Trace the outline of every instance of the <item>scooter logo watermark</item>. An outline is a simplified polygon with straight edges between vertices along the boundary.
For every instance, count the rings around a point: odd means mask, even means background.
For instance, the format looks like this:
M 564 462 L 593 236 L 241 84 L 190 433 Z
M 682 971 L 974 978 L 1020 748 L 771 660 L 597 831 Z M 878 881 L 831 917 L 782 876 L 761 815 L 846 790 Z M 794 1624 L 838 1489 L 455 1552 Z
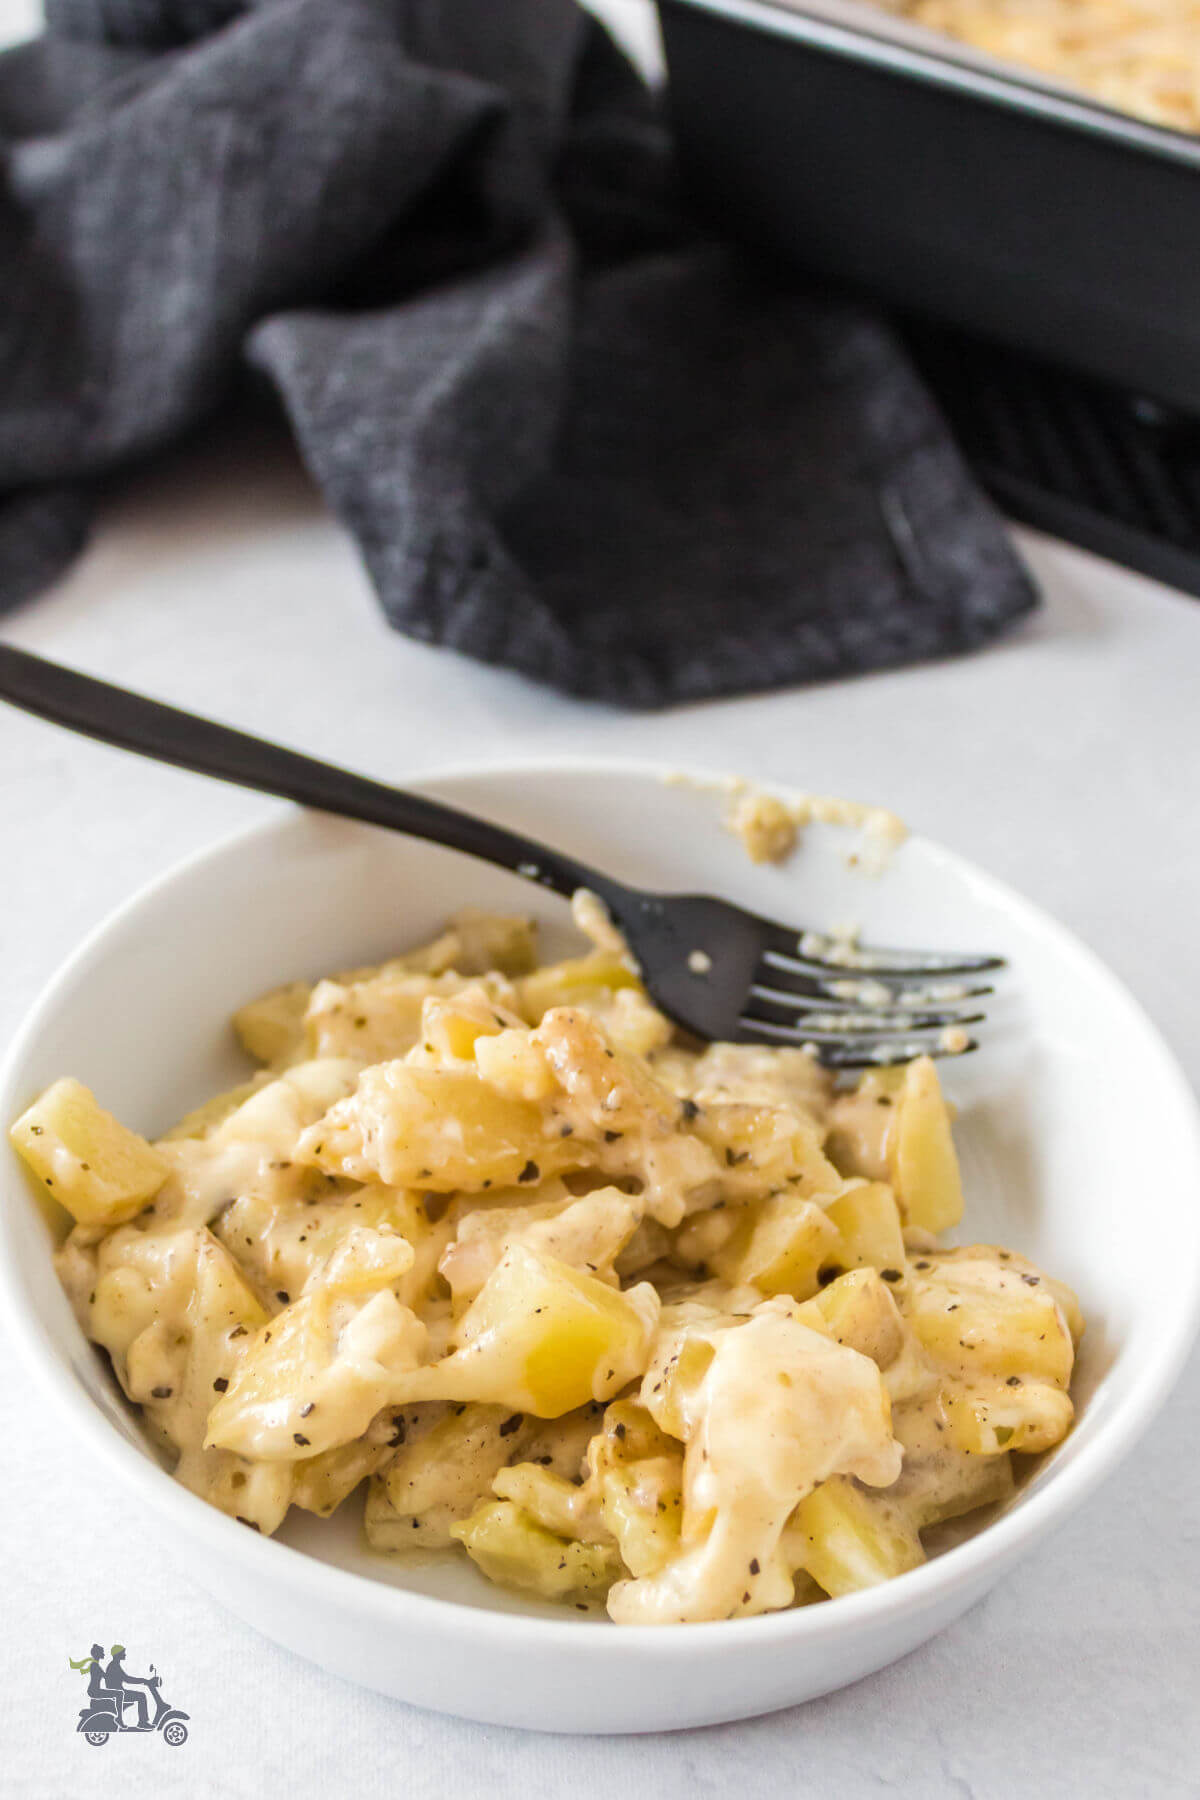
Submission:
M 69 1658 L 70 1668 L 87 1676 L 87 1701 L 80 1711 L 77 1729 L 90 1745 L 101 1746 L 116 1732 L 160 1733 L 167 1745 L 178 1746 L 186 1742 L 188 1713 L 170 1707 L 162 1697 L 160 1677 L 151 1663 L 149 1676 L 134 1676 L 124 1669 L 125 1646 L 115 1643 L 106 1655 L 102 1646 L 93 1643 L 90 1654 L 77 1661 Z

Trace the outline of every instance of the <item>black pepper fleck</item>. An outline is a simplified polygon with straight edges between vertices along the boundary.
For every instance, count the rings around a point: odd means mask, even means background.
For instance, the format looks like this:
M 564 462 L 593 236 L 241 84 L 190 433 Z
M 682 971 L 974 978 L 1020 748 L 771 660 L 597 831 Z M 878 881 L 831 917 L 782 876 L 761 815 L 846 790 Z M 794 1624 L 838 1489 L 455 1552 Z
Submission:
M 172 1387 L 168 1386 L 156 1386 L 151 1390 L 152 1396 L 157 1399 L 164 1399 L 170 1397 L 173 1391 Z
M 530 1159 L 521 1171 L 518 1177 L 518 1183 L 524 1183 L 536 1182 L 540 1177 L 540 1168 L 536 1162 Z
M 298 1432 L 293 1434 L 294 1442 L 299 1446 L 308 1446 L 311 1440 L 306 1436 Z
M 215 1391 L 223 1393 L 228 1390 L 229 1384 L 228 1378 L 222 1377 L 217 1377 L 212 1384 Z
M 523 1414 L 517 1413 L 511 1416 L 500 1425 L 498 1434 L 502 1437 L 506 1437 L 517 1431 L 523 1422 Z

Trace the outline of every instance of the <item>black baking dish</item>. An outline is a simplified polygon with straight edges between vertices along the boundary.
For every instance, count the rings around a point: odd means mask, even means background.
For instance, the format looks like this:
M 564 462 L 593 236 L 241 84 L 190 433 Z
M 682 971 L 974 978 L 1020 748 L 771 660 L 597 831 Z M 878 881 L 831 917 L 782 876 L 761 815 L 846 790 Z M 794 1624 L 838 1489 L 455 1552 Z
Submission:
M 803 266 L 850 281 L 890 300 L 1200 413 L 1200 138 L 1149 125 L 1021 75 L 921 32 L 903 32 L 886 13 L 843 5 L 837 18 L 759 0 L 659 0 L 676 132 L 688 176 L 723 225 L 783 253 Z

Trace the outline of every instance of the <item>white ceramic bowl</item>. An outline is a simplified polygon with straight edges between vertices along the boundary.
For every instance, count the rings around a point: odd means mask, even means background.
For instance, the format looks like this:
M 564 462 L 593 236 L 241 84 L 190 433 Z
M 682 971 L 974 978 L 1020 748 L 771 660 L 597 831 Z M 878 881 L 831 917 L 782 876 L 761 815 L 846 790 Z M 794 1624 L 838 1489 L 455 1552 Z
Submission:
M 630 1629 L 524 1602 L 489 1585 L 464 1561 L 389 1562 L 365 1550 L 354 1500 L 326 1523 L 301 1515 L 274 1540 L 260 1538 L 174 1484 L 148 1447 L 101 1358 L 82 1338 L 52 1270 L 50 1233 L 5 1143 L 0 1212 L 0 1281 L 6 1313 L 50 1400 L 178 1537 L 182 1567 L 255 1627 L 341 1675 L 423 1706 L 499 1723 L 559 1731 L 638 1731 L 695 1725 L 762 1713 L 832 1690 L 905 1654 L 963 1612 L 1034 1542 L 1051 1532 L 1132 1447 L 1165 1395 L 1193 1337 L 1200 1284 L 1200 1136 L 1191 1091 L 1151 1025 L 1115 979 L 1066 931 L 987 876 L 929 842 L 910 841 L 878 880 L 846 868 L 844 835 L 818 829 L 785 869 L 753 867 L 721 825 L 715 796 L 664 782 L 655 769 L 584 764 L 453 775 L 423 788 L 538 836 L 621 876 L 665 889 L 716 890 L 777 917 L 821 926 L 854 919 L 875 941 L 996 950 L 1012 960 L 981 1054 L 950 1067 L 946 1083 L 958 1103 L 968 1208 L 962 1239 L 1001 1242 L 1026 1252 L 1078 1289 L 1089 1324 L 1078 1368 L 1079 1425 L 999 1519 L 914 1572 L 880 1588 L 809 1609 L 717 1624 Z M 83 946 L 35 1006 L 0 1076 L 0 1115 L 6 1123 L 54 1076 L 75 1073 L 124 1119 L 152 1133 L 242 1071 L 227 1017 L 245 997 L 286 978 L 367 962 L 431 932 L 464 902 L 538 913 L 552 949 L 570 939 L 565 906 L 520 880 L 430 845 L 325 818 L 286 812 L 173 870 L 124 906 Z

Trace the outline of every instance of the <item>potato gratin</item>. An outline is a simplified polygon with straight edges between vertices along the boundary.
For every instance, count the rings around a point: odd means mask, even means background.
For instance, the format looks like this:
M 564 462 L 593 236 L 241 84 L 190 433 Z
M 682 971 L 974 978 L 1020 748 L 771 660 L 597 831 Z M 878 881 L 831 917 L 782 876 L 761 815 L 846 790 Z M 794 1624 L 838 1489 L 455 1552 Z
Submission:
M 878 0 L 890 10 L 959 39 L 973 47 L 1085 91 L 1112 108 L 1182 132 L 1200 133 L 1200 0 Z
M 1081 1319 L 1072 1293 L 1005 1248 L 937 1246 L 963 1209 L 950 1123 L 932 1061 L 871 1073 L 844 1093 L 800 1050 L 678 1043 L 611 933 L 581 908 L 597 939 L 590 954 L 541 968 L 527 921 L 465 912 L 432 944 L 377 967 L 286 987 L 244 1007 L 234 1025 L 261 1071 L 151 1143 L 117 1123 L 77 1081 L 59 1081 L 11 1128 L 15 1147 L 75 1221 L 57 1265 L 86 1333 L 108 1352 L 120 1383 L 189 1488 L 255 1530 L 275 1532 L 293 1505 L 326 1516 L 366 1482 L 365 1534 L 379 1552 L 458 1545 L 490 1579 L 634 1624 L 727 1619 L 848 1593 L 920 1564 L 923 1531 L 1013 1493 L 1013 1459 L 1057 1444 L 1072 1424 L 1069 1384 Z

